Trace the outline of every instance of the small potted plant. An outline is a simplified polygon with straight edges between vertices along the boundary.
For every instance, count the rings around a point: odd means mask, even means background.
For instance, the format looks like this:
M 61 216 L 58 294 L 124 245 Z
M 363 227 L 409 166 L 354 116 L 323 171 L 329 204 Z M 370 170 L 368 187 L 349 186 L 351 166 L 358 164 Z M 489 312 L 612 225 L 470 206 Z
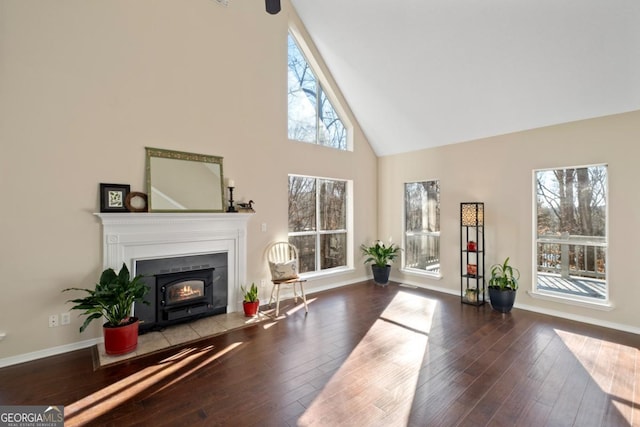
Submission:
M 242 285 L 240 290 L 244 293 L 243 300 L 243 306 L 244 312 L 246 317 L 252 317 L 256 315 L 259 308 L 258 289 L 254 282 L 251 286 L 247 291 Z
M 360 248 L 363 253 L 363 256 L 367 256 L 364 262 L 365 264 L 371 262 L 371 267 L 373 274 L 375 283 L 385 286 L 388 283 L 391 266 L 390 265 L 399 254 L 401 248 L 392 243 L 386 245 L 379 240 L 369 246 L 362 244 Z
M 112 268 L 104 269 L 94 289 L 78 288 L 67 288 L 62 291 L 82 291 L 88 293 L 85 297 L 74 299 L 67 301 L 76 304 L 70 309 L 85 311 L 81 314 L 88 316 L 79 329 L 82 333 L 92 321 L 103 317 L 107 320 L 103 325 L 103 331 L 105 350 L 108 355 L 117 355 L 129 353 L 136 349 L 138 340 L 138 331 L 139 319 L 131 315 L 134 302 L 139 301 L 150 304 L 142 299 L 150 288 L 141 281 L 142 276 L 138 275 L 131 280 L 128 267 L 124 263 L 118 274 Z
M 496 264 L 491 267 L 490 274 L 490 279 L 488 284 L 489 294 L 491 304 L 494 309 L 503 313 L 507 313 L 511 311 L 515 301 L 516 292 L 518 288 L 518 283 L 520 276 L 519 270 L 509 264 L 509 258 L 508 256 L 502 264 Z
M 466 301 L 475 304 L 478 302 L 478 289 L 474 288 L 467 288 L 465 291 L 465 297 Z

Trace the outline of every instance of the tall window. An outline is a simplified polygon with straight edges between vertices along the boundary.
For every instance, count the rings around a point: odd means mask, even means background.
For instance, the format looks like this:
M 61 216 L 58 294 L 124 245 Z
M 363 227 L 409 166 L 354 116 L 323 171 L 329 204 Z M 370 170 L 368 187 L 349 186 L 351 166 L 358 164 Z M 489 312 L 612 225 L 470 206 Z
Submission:
M 607 171 L 606 164 L 587 167 L 541 170 L 535 172 L 536 199 L 536 269 L 535 292 L 552 294 L 581 301 L 608 302 L 608 289 L 606 277 L 607 261 Z
M 439 180 L 405 183 L 405 250 L 404 254 L 405 260 L 404 267 L 407 269 L 436 274 L 440 272 L 440 215 Z
M 289 33 L 288 40 L 288 135 L 289 139 L 332 147 L 342 150 L 347 150 L 347 130 L 327 95 L 293 37 Z
M 300 273 L 326 270 L 347 265 L 347 181 L 290 175 L 289 180 L 289 201 L 288 205 L 289 231 L 289 242 L 298 248 L 300 259 Z

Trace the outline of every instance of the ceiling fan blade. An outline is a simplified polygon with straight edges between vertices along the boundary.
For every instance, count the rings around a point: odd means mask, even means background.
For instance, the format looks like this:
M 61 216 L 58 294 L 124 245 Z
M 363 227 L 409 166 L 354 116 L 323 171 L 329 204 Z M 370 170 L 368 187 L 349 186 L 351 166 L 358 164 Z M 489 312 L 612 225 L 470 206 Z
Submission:
M 266 11 L 271 14 L 276 14 L 280 12 L 281 8 L 280 0 L 265 0 L 266 6 Z

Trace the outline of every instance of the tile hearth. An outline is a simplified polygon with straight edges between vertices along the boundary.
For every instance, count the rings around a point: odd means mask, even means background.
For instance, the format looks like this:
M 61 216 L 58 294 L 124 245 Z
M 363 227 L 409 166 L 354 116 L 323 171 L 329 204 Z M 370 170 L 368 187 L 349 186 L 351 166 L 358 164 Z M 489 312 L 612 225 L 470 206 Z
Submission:
M 136 351 L 121 356 L 110 356 L 105 353 L 103 342 L 97 345 L 97 359 L 95 368 L 103 367 L 137 357 L 200 339 L 216 335 L 269 320 L 273 321 L 277 320 L 263 312 L 259 312 L 257 316 L 251 318 L 245 317 L 241 311 L 202 318 L 191 322 L 168 327 L 161 331 L 148 332 L 139 336 L 138 345 Z

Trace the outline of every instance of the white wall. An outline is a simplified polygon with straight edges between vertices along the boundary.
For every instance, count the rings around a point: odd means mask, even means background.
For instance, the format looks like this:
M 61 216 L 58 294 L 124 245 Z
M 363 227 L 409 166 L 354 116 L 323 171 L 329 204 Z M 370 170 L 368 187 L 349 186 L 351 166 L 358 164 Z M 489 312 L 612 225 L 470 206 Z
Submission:
M 351 153 L 288 141 L 286 125 L 287 28 L 289 19 L 301 26 L 288 1 L 283 2 L 283 11 L 275 16 L 265 13 L 263 0 L 231 1 L 226 8 L 211 0 L 176 1 L 172 0 L 0 0 L 0 191 L 2 203 L 0 217 L 0 330 L 8 334 L 0 344 L 0 360 L 44 353 L 53 348 L 77 345 L 100 336 L 99 324 L 79 335 L 80 318 L 73 311 L 71 326 L 48 328 L 48 315 L 69 311 L 62 289 L 69 286 L 92 287 L 102 269 L 100 222 L 91 214 L 99 210 L 98 186 L 100 182 L 130 184 L 133 191 L 145 191 L 145 146 L 224 156 L 224 174 L 236 181 L 236 201 L 254 200 L 256 212 L 249 225 L 247 280 L 258 282 L 269 277 L 262 253 L 269 242 L 287 237 L 287 174 L 294 173 L 354 180 L 356 214 L 355 245 L 375 237 L 377 160 L 354 119 L 355 151 Z M 355 282 L 367 274 L 357 253 L 354 272 L 323 280 L 312 280 L 307 287 L 312 291 L 334 284 Z M 261 296 L 266 299 L 271 288 L 261 289 Z M 261 232 L 261 223 L 267 223 L 267 232 Z
M 432 179 L 439 179 L 441 192 L 441 254 L 442 280 L 434 280 L 403 274 L 396 269 L 392 277 L 422 286 L 437 288 L 447 292 L 458 293 L 460 288 L 459 257 L 459 203 L 470 201 L 485 202 L 485 234 L 488 266 L 510 256 L 513 265 L 519 267 L 523 278 L 515 304 L 520 307 L 640 333 L 640 320 L 637 302 L 640 298 L 635 242 L 640 241 L 640 200 L 638 196 L 638 174 L 637 163 L 640 156 L 640 111 L 560 125 L 400 155 L 379 158 L 379 230 L 381 236 L 392 236 L 396 242 L 402 241 L 403 182 Z M 608 163 L 609 191 L 609 236 L 608 264 L 610 297 L 614 307 L 610 312 L 535 299 L 529 295 L 533 274 L 533 200 L 532 173 L 534 169 L 591 165 Z

